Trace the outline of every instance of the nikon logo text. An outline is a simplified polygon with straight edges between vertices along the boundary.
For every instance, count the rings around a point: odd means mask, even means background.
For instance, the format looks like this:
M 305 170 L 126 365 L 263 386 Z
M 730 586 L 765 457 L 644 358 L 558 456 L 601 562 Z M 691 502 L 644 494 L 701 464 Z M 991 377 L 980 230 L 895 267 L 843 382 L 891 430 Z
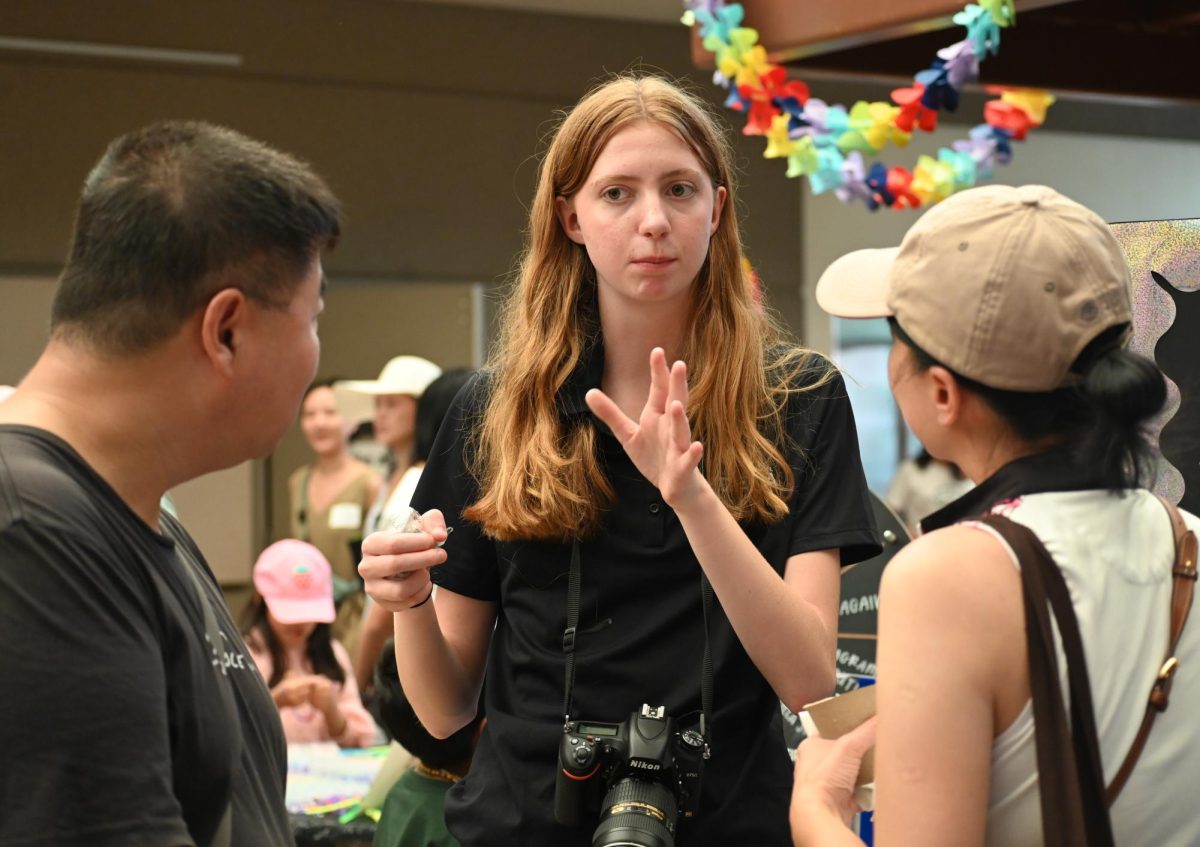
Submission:
M 634 768 L 651 771 L 656 771 L 661 770 L 661 763 L 650 762 L 634 759 L 630 761 L 630 766 Z

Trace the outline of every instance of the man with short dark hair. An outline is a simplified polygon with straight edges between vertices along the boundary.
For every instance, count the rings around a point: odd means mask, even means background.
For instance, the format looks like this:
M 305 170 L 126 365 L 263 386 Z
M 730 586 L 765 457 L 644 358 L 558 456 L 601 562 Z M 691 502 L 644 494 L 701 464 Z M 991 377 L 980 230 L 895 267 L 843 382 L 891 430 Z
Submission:
M 293 420 L 304 389 L 314 376 L 319 352 L 317 329 L 324 284 L 319 254 L 337 244 L 339 205 L 321 179 L 301 162 L 225 128 L 174 121 L 134 132 L 115 140 L 85 182 L 70 253 L 53 306 L 50 342 L 15 394 L 0 407 L 0 731 L 0 844 L 286 846 L 293 843 L 284 805 L 286 749 L 275 706 L 246 651 L 211 572 L 181 524 L 159 510 L 160 497 L 173 485 L 269 453 Z

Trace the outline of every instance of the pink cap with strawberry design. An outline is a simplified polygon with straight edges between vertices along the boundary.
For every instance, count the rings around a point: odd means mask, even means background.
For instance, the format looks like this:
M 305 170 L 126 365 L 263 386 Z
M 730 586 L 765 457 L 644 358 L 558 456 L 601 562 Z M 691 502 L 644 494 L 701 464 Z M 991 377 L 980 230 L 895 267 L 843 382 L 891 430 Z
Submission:
M 321 551 L 311 544 L 293 539 L 285 539 L 272 544 L 263 551 L 254 566 L 253 579 L 255 587 L 263 598 L 272 616 L 281 623 L 332 623 L 335 618 L 330 564 Z

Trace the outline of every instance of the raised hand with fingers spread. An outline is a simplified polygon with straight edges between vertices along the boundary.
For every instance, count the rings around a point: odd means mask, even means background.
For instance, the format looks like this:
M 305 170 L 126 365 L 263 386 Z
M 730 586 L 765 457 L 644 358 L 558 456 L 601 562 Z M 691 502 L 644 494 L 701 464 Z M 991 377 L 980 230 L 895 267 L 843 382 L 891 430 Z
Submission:
M 683 361 L 676 361 L 668 371 L 665 354 L 660 346 L 651 351 L 649 363 L 651 384 L 645 405 L 637 421 L 632 420 L 600 389 L 592 389 L 585 395 L 588 406 L 614 433 L 638 469 L 661 493 L 665 502 L 676 508 L 706 485 L 699 471 L 703 448 L 700 442 L 692 440 L 686 412 L 688 401 L 687 370 Z

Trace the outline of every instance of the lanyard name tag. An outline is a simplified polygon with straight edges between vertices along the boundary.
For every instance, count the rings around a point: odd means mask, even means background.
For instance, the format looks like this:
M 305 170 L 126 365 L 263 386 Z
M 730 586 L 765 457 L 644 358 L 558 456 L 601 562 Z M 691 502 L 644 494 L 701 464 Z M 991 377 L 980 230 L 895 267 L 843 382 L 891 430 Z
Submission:
M 361 529 L 363 522 L 363 514 L 361 505 L 357 503 L 336 503 L 330 508 L 329 517 L 329 528 L 337 530 L 352 530 Z

